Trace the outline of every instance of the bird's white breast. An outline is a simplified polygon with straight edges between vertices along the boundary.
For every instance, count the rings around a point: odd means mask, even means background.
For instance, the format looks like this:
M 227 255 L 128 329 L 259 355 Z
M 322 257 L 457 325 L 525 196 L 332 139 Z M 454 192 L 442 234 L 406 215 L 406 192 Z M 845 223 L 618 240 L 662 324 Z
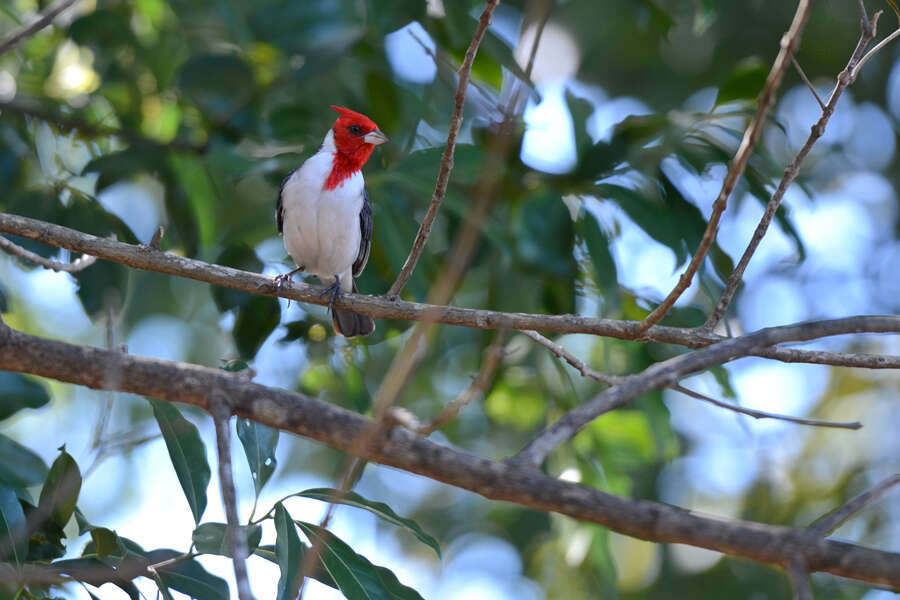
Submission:
M 364 184 L 361 172 L 356 172 L 332 190 L 324 190 L 324 183 L 331 171 L 334 147 L 330 131 L 320 151 L 305 162 L 291 176 L 283 186 L 282 197 L 284 216 L 283 234 L 286 249 L 297 264 L 326 283 L 334 281 L 335 275 L 343 275 L 350 269 L 359 252 L 361 237 L 359 216 L 363 204 Z

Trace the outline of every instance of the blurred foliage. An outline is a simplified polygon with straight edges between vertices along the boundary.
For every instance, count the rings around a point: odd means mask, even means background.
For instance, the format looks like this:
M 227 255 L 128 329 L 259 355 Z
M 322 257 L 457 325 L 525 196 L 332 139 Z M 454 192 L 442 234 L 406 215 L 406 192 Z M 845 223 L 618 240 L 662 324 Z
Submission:
M 432 192 L 455 90 L 454 71 L 470 42 L 481 1 L 368 0 L 219 2 L 174 0 L 84 1 L 19 48 L 0 56 L 0 209 L 132 243 L 147 242 L 158 224 L 165 228 L 161 249 L 233 267 L 271 273 L 289 268 L 272 219 L 280 179 L 315 150 L 334 118 L 329 104 L 349 106 L 372 117 L 392 140 L 377 151 L 364 170 L 376 217 L 372 254 L 358 286 L 363 293 L 381 294 L 399 273 Z M 524 163 L 518 152 L 526 127 L 517 120 L 509 152 L 490 157 L 503 108 L 546 98 L 547 88 L 527 82 L 514 41 L 529 3 L 503 2 L 479 53 L 448 194 L 405 297 L 424 301 L 481 184 L 492 183 L 496 191 L 480 244 L 454 302 L 463 306 L 536 313 L 578 313 L 639 320 L 659 297 L 622 284 L 622 263 L 613 250 L 626 224 L 635 226 L 682 264 L 692 256 L 706 226 L 703 198 L 683 181 L 717 177 L 732 156 L 795 7 L 790 3 L 701 0 L 627 0 L 551 2 L 550 24 L 566 30 L 580 56 L 576 85 L 566 88 L 563 101 L 571 119 L 576 160 L 562 173 L 545 173 Z M 100 262 L 72 277 L 92 333 L 54 329 L 33 307 L 30 293 L 0 280 L 0 312 L 15 327 L 76 342 L 97 344 L 107 327 L 121 340 L 164 319 L 178 324 L 179 336 L 160 342 L 182 360 L 239 371 L 278 371 L 265 361 L 300 361 L 287 386 L 363 414 L 411 324 L 381 321 L 373 337 L 348 343 L 334 337 L 326 311 Z M 365 479 L 388 505 L 353 494 L 347 499 L 399 526 L 408 552 L 420 552 L 411 537 L 438 551 L 476 531 L 513 543 L 529 576 L 551 597 L 696 598 L 787 597 L 787 580 L 773 569 L 737 560 L 712 560 L 614 536 L 604 529 L 514 507 L 452 497 L 436 490 L 403 517 L 388 506 L 404 494 Z M 0 540 L 24 528 L 27 517 L 40 510 L 39 524 L 2 549 L 4 562 L 53 562 L 61 574 L 100 573 L 89 585 L 108 581 L 135 599 L 137 588 L 114 574 L 122 563 L 179 559 L 155 581 L 165 598 L 171 588 L 195 598 L 228 597 L 227 584 L 191 558 L 169 549 L 148 550 L 104 527 L 91 525 L 75 506 L 76 499 L 101 493 L 102 483 L 85 475 L 64 449 L 50 467 L 34 450 L 56 440 L 0 437 Z M 512 336 L 490 389 L 441 432 L 449 443 L 490 458 L 505 458 L 520 449 L 543 425 L 602 390 L 520 336 Z M 691 453 L 693 441 L 675 431 L 663 395 L 656 392 L 597 420 L 551 458 L 548 470 L 613 493 L 671 502 L 661 475 Z M 312 576 L 349 597 L 419 598 L 390 571 L 314 525 L 295 519 L 279 502 L 245 529 L 251 552 L 281 568 L 278 597 L 294 597 L 296 571 L 309 541 L 320 537 L 326 549 Z M 727 497 L 725 514 L 800 526 L 857 491 L 875 451 L 856 452 L 825 485 L 802 466 L 832 451 L 830 433 L 812 433 L 785 490 L 761 476 L 744 496 Z M 194 546 L 201 553 L 228 555 L 222 523 L 202 522 L 211 467 L 193 415 L 167 404 L 120 397 L 114 410 L 137 431 L 160 431 L 195 521 Z M 399 403 L 426 421 L 467 387 L 492 336 L 476 329 L 438 327 Z M 291 464 L 276 459 L 279 433 L 241 419 L 236 428 L 253 479 L 255 499 L 271 479 L 300 470 L 332 478 L 340 465 L 336 453 L 291 440 Z M 831 78 L 840 71 L 857 38 L 857 2 L 821 1 L 807 29 L 798 58 L 810 75 Z M 596 369 L 615 374 L 632 374 L 685 349 L 567 335 L 560 340 Z M 0 373 L 0 421 L 22 424 L 65 402 L 66 390 L 18 374 Z M 423 83 L 404 78 L 387 53 L 385 37 L 416 21 L 435 45 L 436 77 Z M 736 259 L 716 243 L 700 275 L 700 291 L 667 317 L 665 324 L 690 327 L 702 323 Z M 747 202 L 766 202 L 785 165 L 777 143 L 759 145 L 732 199 L 731 213 Z M 816 410 L 826 418 L 847 419 L 842 399 L 872 395 L 889 383 L 839 374 Z M 604 97 L 639 99 L 648 109 L 618 120 L 608 133 L 592 129 L 598 108 L 588 87 L 602 86 Z M 882 106 L 890 66 L 882 54 L 873 60 L 851 91 L 856 99 Z M 826 187 L 853 165 L 824 162 L 826 169 L 805 169 L 799 182 L 808 190 Z M 0 36 L 28 20 L 38 2 L 17 0 L 0 9 Z M 805 256 L 804 240 L 786 206 L 775 217 L 799 264 Z M 859 585 L 815 579 L 817 598 L 859 598 Z M 737 399 L 728 369 L 716 368 L 716 395 Z M 681 485 L 682 498 L 702 507 L 717 494 Z M 57 248 L 14 238 L 34 253 L 59 257 Z M 275 527 L 276 545 L 261 545 L 260 526 Z M 766 134 L 778 139 L 787 126 L 775 115 Z M 885 534 L 874 516 L 862 539 Z M 788 71 L 783 90 L 800 82 Z M 16 592 L 0 586 L 0 599 Z

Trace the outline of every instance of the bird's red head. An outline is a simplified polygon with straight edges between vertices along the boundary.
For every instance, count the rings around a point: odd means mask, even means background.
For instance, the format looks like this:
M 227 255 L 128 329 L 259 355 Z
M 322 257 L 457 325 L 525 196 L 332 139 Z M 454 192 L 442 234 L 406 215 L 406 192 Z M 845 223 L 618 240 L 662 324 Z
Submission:
M 332 129 L 337 152 L 335 156 L 335 164 L 325 186 L 326 189 L 333 189 L 345 179 L 361 169 L 368 159 L 376 146 L 388 140 L 372 120 L 362 114 L 343 107 L 331 106 L 340 115 L 334 124 Z

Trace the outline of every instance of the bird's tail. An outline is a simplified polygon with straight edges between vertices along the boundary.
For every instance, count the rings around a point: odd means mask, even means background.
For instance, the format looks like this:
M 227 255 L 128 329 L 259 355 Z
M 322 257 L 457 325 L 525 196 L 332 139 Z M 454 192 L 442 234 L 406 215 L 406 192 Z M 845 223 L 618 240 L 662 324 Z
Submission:
M 346 310 L 340 310 L 332 308 L 332 321 L 335 332 L 347 338 L 359 336 L 366 336 L 372 334 L 375 329 L 375 322 L 371 317 Z M 354 281 L 351 289 L 353 293 L 357 293 L 357 288 Z

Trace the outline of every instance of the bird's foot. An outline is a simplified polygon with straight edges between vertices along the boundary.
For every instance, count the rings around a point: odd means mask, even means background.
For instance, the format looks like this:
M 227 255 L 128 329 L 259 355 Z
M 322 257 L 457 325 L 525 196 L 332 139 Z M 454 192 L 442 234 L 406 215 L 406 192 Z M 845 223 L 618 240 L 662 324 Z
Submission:
M 280 292 L 284 286 L 286 284 L 290 282 L 293 275 L 304 270 L 306 267 L 300 266 L 290 272 L 278 275 L 273 278 L 272 286 L 276 294 Z M 288 299 L 288 307 L 290 307 L 290 299 Z
M 334 302 L 341 294 L 341 286 L 339 278 L 336 278 L 335 282 L 328 286 L 324 288 L 319 297 L 329 295 L 328 310 L 333 312 L 333 306 Z
M 301 266 L 287 273 L 281 274 L 274 277 L 272 284 L 276 292 L 280 291 L 283 286 L 287 283 L 291 281 L 291 279 L 296 273 L 304 271 L 305 267 Z

